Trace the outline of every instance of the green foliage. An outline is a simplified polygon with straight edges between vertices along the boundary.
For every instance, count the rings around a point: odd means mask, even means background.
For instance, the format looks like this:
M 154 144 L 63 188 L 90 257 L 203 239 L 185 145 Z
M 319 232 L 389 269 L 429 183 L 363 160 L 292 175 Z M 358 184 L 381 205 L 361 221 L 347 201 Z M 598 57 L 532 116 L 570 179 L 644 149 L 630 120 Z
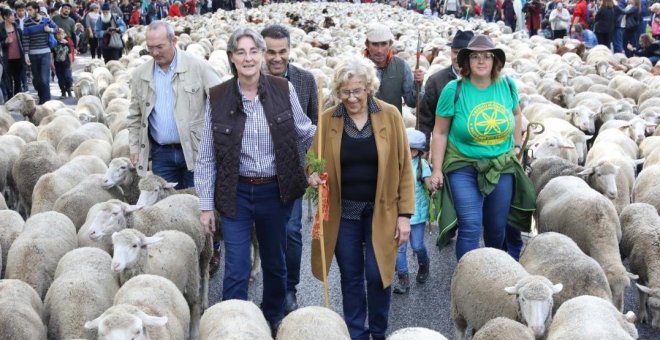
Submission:
M 325 164 L 325 160 L 318 158 L 314 152 L 311 151 L 307 153 L 306 158 L 307 169 L 310 174 L 315 172 L 320 175 L 324 172 Z M 310 186 L 306 190 L 304 197 L 306 199 L 310 199 L 313 203 L 318 203 L 318 192 L 317 188 L 314 188 Z

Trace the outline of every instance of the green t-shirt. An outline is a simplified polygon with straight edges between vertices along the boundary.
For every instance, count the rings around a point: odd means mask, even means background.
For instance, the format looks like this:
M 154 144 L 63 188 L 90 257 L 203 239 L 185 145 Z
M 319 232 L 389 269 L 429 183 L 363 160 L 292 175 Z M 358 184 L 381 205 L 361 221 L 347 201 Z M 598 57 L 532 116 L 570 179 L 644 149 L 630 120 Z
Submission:
M 518 104 L 518 95 L 515 81 L 501 77 L 485 89 L 480 89 L 474 86 L 469 79 L 464 79 L 458 99 L 454 105 L 454 98 L 458 79 L 448 83 L 443 90 L 439 99 L 436 110 L 436 116 L 452 118 L 448 139 L 450 143 L 454 144 L 460 153 L 469 158 L 479 159 L 496 157 L 511 150 L 514 144 L 515 121 L 513 111 Z

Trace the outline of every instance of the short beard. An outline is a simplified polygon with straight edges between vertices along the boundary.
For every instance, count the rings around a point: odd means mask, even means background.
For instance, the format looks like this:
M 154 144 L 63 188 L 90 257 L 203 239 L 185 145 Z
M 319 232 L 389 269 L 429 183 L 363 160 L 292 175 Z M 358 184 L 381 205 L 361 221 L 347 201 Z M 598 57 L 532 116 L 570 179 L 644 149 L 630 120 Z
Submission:
M 102 13 L 100 16 L 100 20 L 101 19 L 103 23 L 109 23 L 111 19 L 112 15 L 110 12 L 106 17 L 106 15 Z

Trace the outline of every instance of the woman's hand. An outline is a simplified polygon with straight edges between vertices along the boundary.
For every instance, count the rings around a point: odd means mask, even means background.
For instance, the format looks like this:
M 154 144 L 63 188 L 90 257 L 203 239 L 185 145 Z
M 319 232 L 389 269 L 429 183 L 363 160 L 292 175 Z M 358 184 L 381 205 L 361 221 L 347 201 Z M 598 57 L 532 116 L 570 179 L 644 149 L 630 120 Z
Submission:
M 316 188 L 320 185 L 325 183 L 325 181 L 321 179 L 318 173 L 317 172 L 313 172 L 307 179 L 309 187 L 310 186 Z
M 442 172 L 440 169 L 434 169 L 431 176 L 431 190 L 434 191 L 440 190 L 443 186 L 444 184 L 444 180 Z
M 200 222 L 206 234 L 213 236 L 215 232 L 215 218 L 214 211 L 212 210 L 206 210 L 201 212 L 200 217 Z
M 398 216 L 397 221 L 397 226 L 395 235 L 395 239 L 398 240 L 398 247 L 408 241 L 410 233 L 411 228 L 410 223 L 410 218 Z

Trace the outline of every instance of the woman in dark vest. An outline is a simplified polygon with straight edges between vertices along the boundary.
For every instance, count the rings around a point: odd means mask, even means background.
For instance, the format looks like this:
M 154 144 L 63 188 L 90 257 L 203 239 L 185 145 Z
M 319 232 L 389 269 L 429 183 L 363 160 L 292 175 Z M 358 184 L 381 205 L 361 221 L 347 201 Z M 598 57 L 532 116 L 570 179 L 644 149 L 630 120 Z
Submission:
M 263 271 L 263 292 L 262 309 L 274 335 L 284 315 L 286 284 L 286 227 L 293 202 L 303 194 L 307 185 L 302 157 L 311 143 L 316 128 L 302 110 L 293 87 L 286 78 L 270 76 L 260 72 L 266 44 L 261 35 L 252 28 L 238 28 L 231 36 L 227 44 L 227 52 L 234 78 L 210 89 L 206 121 L 199 148 L 199 153 L 195 168 L 195 187 L 200 198 L 201 222 L 207 233 L 213 234 L 215 227 L 214 210 L 218 210 L 222 224 L 226 256 L 223 286 L 223 300 L 236 299 L 247 300 L 250 271 L 250 245 L 253 224 L 256 230 Z

